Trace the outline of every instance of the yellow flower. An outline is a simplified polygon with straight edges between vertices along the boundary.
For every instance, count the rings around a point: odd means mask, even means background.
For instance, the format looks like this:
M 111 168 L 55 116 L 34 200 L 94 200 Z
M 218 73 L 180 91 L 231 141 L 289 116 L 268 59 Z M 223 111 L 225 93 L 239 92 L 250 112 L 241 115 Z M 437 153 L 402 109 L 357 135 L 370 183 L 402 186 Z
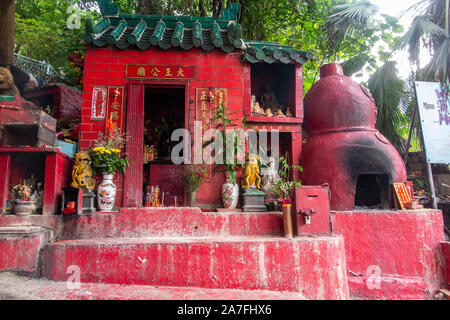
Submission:
M 120 153 L 122 151 L 119 149 L 112 149 L 110 150 L 116 153 Z
M 111 154 L 111 151 L 109 150 L 105 150 L 105 151 L 107 154 Z

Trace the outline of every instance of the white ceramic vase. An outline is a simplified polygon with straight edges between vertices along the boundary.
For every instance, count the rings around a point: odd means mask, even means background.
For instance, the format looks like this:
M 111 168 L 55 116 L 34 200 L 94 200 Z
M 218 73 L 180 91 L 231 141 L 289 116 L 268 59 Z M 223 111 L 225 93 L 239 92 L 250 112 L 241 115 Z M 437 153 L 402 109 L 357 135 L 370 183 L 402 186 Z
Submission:
M 116 187 L 113 181 L 113 174 L 103 173 L 103 179 L 97 190 L 97 202 L 100 212 L 105 212 L 112 211 L 115 201 L 116 191 Z
M 229 176 L 229 174 L 227 171 L 226 176 L 226 180 L 224 184 L 222 186 L 221 193 L 223 205 L 225 209 L 235 209 L 237 205 L 239 197 L 239 187 L 237 183 L 232 183 Z

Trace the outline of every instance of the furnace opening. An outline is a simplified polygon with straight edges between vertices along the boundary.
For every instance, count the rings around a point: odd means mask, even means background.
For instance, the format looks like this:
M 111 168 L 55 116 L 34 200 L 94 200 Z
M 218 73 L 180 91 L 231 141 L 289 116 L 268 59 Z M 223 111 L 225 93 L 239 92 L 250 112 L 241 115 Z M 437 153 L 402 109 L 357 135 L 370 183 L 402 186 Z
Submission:
M 388 176 L 385 174 L 363 174 L 358 176 L 356 187 L 355 198 L 355 208 L 360 207 L 379 208 L 383 208 L 388 209 L 389 207 L 388 201 L 389 183 Z

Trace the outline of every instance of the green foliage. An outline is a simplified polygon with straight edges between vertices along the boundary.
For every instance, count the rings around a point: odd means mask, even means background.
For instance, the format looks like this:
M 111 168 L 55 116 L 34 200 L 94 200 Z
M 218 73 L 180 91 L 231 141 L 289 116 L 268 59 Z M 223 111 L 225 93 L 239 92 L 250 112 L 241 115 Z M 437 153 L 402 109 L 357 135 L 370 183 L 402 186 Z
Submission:
M 282 156 L 279 161 L 279 170 L 278 175 L 279 173 L 280 178 L 271 189 L 272 192 L 276 194 L 279 198 L 281 200 L 289 199 L 291 195 L 291 190 L 297 187 L 301 187 L 301 181 L 297 179 L 291 180 L 290 177 L 290 170 L 293 169 L 300 171 L 303 170 L 301 166 L 290 166 L 286 158 Z
M 238 173 L 242 173 L 244 166 L 238 159 L 239 152 L 241 151 L 239 147 L 245 143 L 240 135 L 233 136 L 233 140 L 231 144 L 227 142 L 227 135 L 231 134 L 229 130 L 234 129 L 239 133 L 247 126 L 246 121 L 246 117 L 243 118 L 240 125 L 239 125 L 229 117 L 237 112 L 230 113 L 227 107 L 226 108 L 222 103 L 216 111 L 214 115 L 210 120 L 209 124 L 214 125 L 215 129 L 219 131 L 222 139 L 222 142 L 217 151 L 216 157 L 222 157 L 224 160 L 224 164 L 220 166 L 222 169 L 216 167 L 216 171 L 223 171 L 228 173 L 233 184 L 236 183 Z M 205 148 L 216 141 L 215 136 L 203 144 L 203 148 Z
M 403 80 L 399 79 L 397 75 L 397 71 L 395 67 L 395 62 L 391 61 L 387 61 L 381 68 L 371 75 L 368 82 L 368 86 L 375 100 L 378 111 L 376 126 L 393 144 L 397 148 L 400 153 L 404 153 L 404 145 L 398 129 L 407 122 L 407 117 L 401 108 L 399 108 L 401 98 L 404 94 L 404 84 Z
M 15 52 L 40 61 L 45 61 L 50 64 L 61 73 L 66 83 L 70 85 L 76 85 L 76 79 L 80 74 L 80 70 L 76 70 L 68 61 L 68 55 L 73 52 L 84 53 L 84 46 L 79 42 L 84 32 L 83 27 L 85 19 L 89 18 L 98 17 L 98 13 L 86 10 L 82 11 L 81 18 L 81 29 L 71 29 L 67 28 L 67 22 L 72 12 L 67 12 L 69 6 L 79 3 L 81 1 L 69 0 L 42 0 L 36 1 L 20 0 L 16 0 L 15 25 Z

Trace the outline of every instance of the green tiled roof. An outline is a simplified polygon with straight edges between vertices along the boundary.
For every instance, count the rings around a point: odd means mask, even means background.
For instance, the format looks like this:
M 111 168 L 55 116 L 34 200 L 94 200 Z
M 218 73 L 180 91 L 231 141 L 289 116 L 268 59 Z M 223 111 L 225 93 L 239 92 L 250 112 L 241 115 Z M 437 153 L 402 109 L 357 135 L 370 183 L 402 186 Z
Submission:
M 157 15 L 139 15 L 121 14 L 118 6 L 114 4 L 109 0 L 99 0 L 98 4 L 104 18 L 94 25 L 89 20 L 86 25 L 86 33 L 83 39 L 86 43 L 90 43 L 98 47 L 112 45 L 120 49 L 125 49 L 131 46 L 135 46 L 144 51 L 152 46 L 166 49 L 177 47 L 186 50 L 196 47 L 208 51 L 218 48 L 227 53 L 237 49 L 242 50 L 244 58 L 251 63 L 261 62 L 270 63 L 276 62 L 304 64 L 313 57 L 311 53 L 297 50 L 276 43 L 256 41 L 243 41 L 242 36 L 242 26 L 236 22 L 240 14 L 240 3 L 231 3 L 230 8 L 222 9 L 220 17 L 161 16 Z

